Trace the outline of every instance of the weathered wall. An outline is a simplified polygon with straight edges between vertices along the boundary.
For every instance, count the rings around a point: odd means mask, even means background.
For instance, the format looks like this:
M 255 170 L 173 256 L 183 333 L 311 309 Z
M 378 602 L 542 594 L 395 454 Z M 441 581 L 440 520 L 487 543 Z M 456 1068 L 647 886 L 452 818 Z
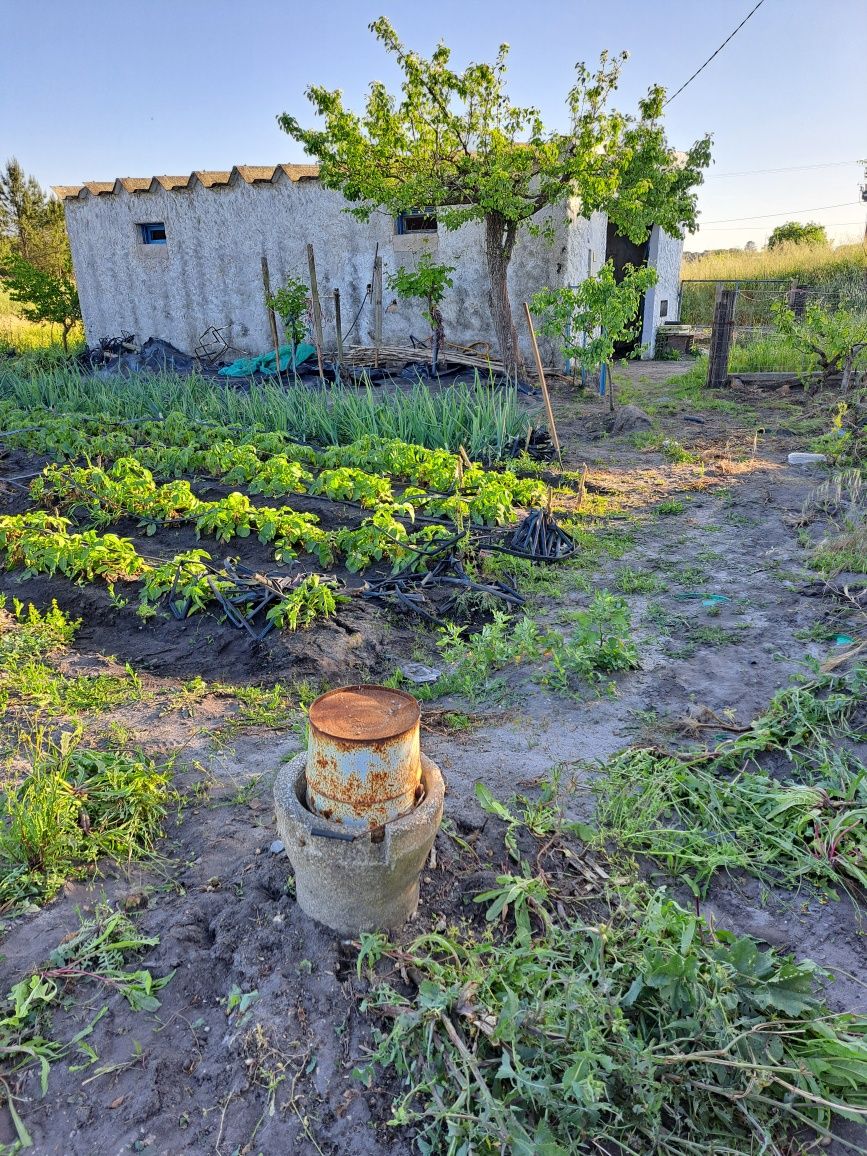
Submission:
M 646 295 L 641 341 L 643 346 L 642 359 L 651 359 L 654 355 L 656 334 L 659 324 L 678 319 L 680 276 L 683 246 L 683 240 L 672 236 L 655 225 L 652 229 L 649 244 L 648 265 L 657 270 L 658 278 L 656 285 L 649 289 Z M 667 316 L 661 318 L 662 301 L 667 301 Z
M 266 254 L 274 289 L 291 274 L 307 280 L 306 242 L 314 243 L 327 340 L 333 338 L 333 288 L 340 288 L 344 332 L 353 323 L 370 282 L 376 245 L 383 259 L 384 342 L 405 344 L 410 333 L 422 339 L 430 332 L 420 309 L 395 301 L 385 278 L 401 265 L 414 265 L 423 246 L 429 248 L 435 260 L 456 266 L 454 281 L 443 308 L 447 339 L 464 344 L 492 340 L 482 225 L 473 223 L 455 232 L 396 236 L 392 218 L 381 212 L 363 224 L 344 211 L 345 199 L 313 180 L 293 181 L 283 174 L 272 182 L 249 184 L 242 179 L 210 188 L 194 183 L 191 188 L 130 192 L 118 187 L 110 195 L 85 193 L 64 203 L 88 342 L 123 332 L 134 333 L 140 342 L 154 335 L 191 352 L 208 325 L 225 326 L 234 346 L 254 354 L 270 349 L 271 339 L 261 280 L 261 255 Z M 562 284 L 582 230 L 591 230 L 590 222 L 573 223 L 574 210 L 556 210 L 554 244 L 524 232 L 517 243 L 509 275 L 516 323 L 523 343 L 527 341 L 521 304 L 542 286 Z M 349 339 L 353 344 L 373 341 L 373 309 L 368 300 Z M 146 245 L 141 242 L 140 223 L 165 222 L 167 245 Z

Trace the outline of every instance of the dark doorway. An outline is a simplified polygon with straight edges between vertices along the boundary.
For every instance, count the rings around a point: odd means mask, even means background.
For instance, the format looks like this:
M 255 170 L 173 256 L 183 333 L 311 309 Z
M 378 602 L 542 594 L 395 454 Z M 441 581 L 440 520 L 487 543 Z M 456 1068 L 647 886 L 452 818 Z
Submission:
M 636 244 L 627 237 L 618 233 L 615 226 L 610 221 L 607 227 L 606 250 L 606 259 L 613 262 L 615 277 L 618 282 L 623 278 L 625 266 L 630 265 L 637 268 L 647 265 L 650 233 L 642 243 Z M 635 338 L 628 342 L 619 342 L 615 347 L 615 356 L 619 358 L 632 354 L 641 343 L 641 324 Z M 639 317 L 643 319 L 644 307 L 644 296 L 642 295 L 639 307 Z

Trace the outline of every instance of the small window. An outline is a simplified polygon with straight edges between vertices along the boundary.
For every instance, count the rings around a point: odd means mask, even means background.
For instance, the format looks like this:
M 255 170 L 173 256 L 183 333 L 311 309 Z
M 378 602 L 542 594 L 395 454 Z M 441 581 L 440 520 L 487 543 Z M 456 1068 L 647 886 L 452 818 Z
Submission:
M 396 231 L 399 236 L 411 233 L 429 233 L 437 231 L 437 221 L 432 209 L 424 210 L 411 210 L 400 213 L 396 219 Z
M 142 243 L 146 245 L 165 245 L 167 241 L 165 224 L 162 222 L 153 222 L 151 223 L 143 223 L 139 225 Z
M 663 318 L 667 317 L 668 313 L 668 299 L 662 299 L 660 303 L 660 317 Z

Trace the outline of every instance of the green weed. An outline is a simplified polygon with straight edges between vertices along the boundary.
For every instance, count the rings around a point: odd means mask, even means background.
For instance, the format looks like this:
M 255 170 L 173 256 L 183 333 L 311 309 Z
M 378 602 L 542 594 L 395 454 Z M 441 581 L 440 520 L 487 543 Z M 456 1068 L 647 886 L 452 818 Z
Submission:
M 80 732 L 62 734 L 56 743 L 41 730 L 22 738 L 31 766 L 19 784 L 8 786 L 0 802 L 0 865 L 0 902 L 42 901 L 52 898 L 67 879 L 86 875 L 104 855 L 119 861 L 150 857 L 161 834 L 171 796 L 168 771 L 137 755 L 86 749 L 80 745 Z
M 480 804 L 504 822 L 515 873 L 503 874 L 475 901 L 486 905 L 486 925 L 427 932 L 397 951 L 382 935 L 362 935 L 358 966 L 373 982 L 364 1008 L 385 1023 L 370 1061 L 355 1074 L 369 1088 L 383 1069 L 401 1082 L 392 1104 L 392 1124 L 413 1127 L 419 1151 L 447 1156 L 507 1151 L 517 1156 L 615 1150 L 623 1153 L 758 1152 L 788 1150 L 790 1139 L 807 1125 L 827 1137 L 833 1113 L 865 1114 L 867 1107 L 867 1019 L 828 1012 L 816 991 L 822 974 L 814 964 L 759 950 L 754 940 L 715 929 L 659 892 L 620 876 L 617 889 L 603 884 L 592 905 L 575 899 L 574 876 L 559 874 L 549 858 L 544 873 L 532 865 L 554 844 L 567 863 L 583 856 L 570 840 L 578 825 L 565 823 L 550 790 L 529 810 L 503 805 L 483 789 Z M 415 989 L 411 996 L 376 977 L 374 967 L 380 959 L 413 970 Z M 519 843 L 535 837 L 540 843 L 523 859 Z
M 40 1072 L 40 1093 L 47 1095 L 51 1066 L 67 1057 L 77 1047 L 92 1060 L 98 1058 L 93 1048 L 84 1042 L 108 1009 L 104 1004 L 87 1025 L 66 1041 L 51 1039 L 51 1012 L 67 999 L 69 990 L 75 984 L 85 982 L 102 984 L 106 990 L 122 995 L 134 1011 L 155 1012 L 161 1005 L 156 993 L 171 981 L 173 973 L 157 979 L 146 969 L 128 970 L 126 963 L 128 955 L 159 944 L 158 938 L 142 936 L 127 916 L 101 904 L 90 918 L 82 920 L 80 927 L 51 954 L 46 966 L 13 986 L 0 1007 L 0 1053 L 3 1057 L 3 1074 L 0 1078 L 0 1099 L 4 1098 L 16 1136 L 16 1143 L 3 1149 L 10 1154 L 34 1145 L 16 1105 L 18 1083 L 27 1069 L 38 1065 Z

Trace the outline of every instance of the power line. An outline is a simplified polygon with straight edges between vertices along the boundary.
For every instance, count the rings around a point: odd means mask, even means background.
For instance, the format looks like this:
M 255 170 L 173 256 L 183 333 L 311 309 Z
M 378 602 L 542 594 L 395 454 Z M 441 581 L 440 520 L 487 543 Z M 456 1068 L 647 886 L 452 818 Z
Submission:
M 840 207 L 851 207 L 852 201 L 832 205 L 808 207 L 797 210 L 786 210 L 763 214 L 758 214 L 735 218 L 719 219 L 703 222 L 701 224 L 726 224 L 735 222 L 769 218 L 779 216 L 793 215 L 834 209 Z
M 673 101 L 707 66 L 722 50 L 733 38 L 737 33 L 747 22 L 764 2 L 764 0 L 758 0 L 754 7 L 727 38 L 700 67 L 688 79 L 675 93 L 664 102 L 664 107 Z
M 768 229 L 768 225 L 756 226 L 743 225 L 745 226 L 734 226 L 712 227 L 708 231 L 718 232 L 719 231 L 734 231 L 738 232 L 753 231 L 763 231 Z M 839 222 L 830 222 L 823 225 L 827 229 L 838 229 L 853 226 L 863 226 L 864 222 L 860 220 L 859 221 Z M 699 224 L 698 231 L 700 232 L 704 226 Z
M 855 165 L 859 165 L 863 162 L 855 160 L 815 163 L 774 168 L 708 173 L 704 180 L 729 177 L 759 174 L 782 173 L 802 170 Z

